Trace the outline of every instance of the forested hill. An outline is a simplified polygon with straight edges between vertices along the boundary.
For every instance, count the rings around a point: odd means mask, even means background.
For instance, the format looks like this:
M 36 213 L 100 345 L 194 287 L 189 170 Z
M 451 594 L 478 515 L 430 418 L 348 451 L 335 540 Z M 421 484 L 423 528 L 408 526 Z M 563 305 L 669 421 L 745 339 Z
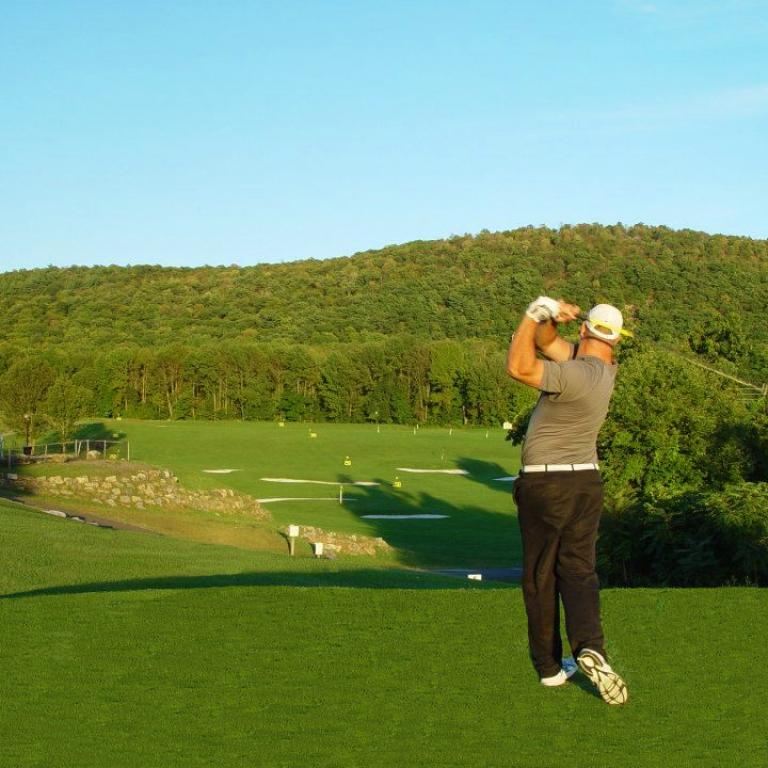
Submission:
M 645 338 L 671 340 L 694 333 L 705 324 L 724 322 L 739 336 L 764 345 L 768 336 L 763 316 L 768 302 L 768 241 L 673 230 L 663 227 L 582 225 L 558 229 L 531 228 L 391 246 L 346 258 L 249 267 L 168 268 L 156 266 L 51 268 L 0 274 L 0 299 L 3 309 L 0 345 L 42 349 L 127 344 L 147 346 L 181 343 L 189 346 L 220 340 L 297 342 L 317 346 L 410 334 L 426 339 L 496 338 L 505 343 L 512 324 L 529 300 L 540 293 L 566 297 L 585 306 L 604 300 L 623 308 L 630 324 Z

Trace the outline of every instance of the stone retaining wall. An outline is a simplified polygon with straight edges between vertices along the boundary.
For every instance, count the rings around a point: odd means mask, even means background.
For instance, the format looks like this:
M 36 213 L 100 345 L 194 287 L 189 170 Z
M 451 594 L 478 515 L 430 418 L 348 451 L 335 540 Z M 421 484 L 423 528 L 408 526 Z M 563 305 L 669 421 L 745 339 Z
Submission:
M 62 476 L 41 476 L 37 477 L 6 475 L 4 479 L 5 483 L 31 494 L 86 500 L 93 503 L 110 507 L 130 507 L 141 509 L 149 507 L 180 508 L 228 514 L 243 514 L 259 518 L 268 518 L 269 514 L 255 499 L 227 488 L 207 491 L 191 491 L 181 488 L 176 477 L 167 470 L 151 470 L 147 469 L 131 475 L 98 477 L 86 475 L 70 477 Z
M 382 538 L 378 537 L 374 538 L 360 535 L 337 533 L 310 526 L 300 526 L 300 537 L 311 543 L 323 542 L 324 551 L 336 554 L 363 555 L 375 556 L 381 551 L 388 551 L 393 548 Z

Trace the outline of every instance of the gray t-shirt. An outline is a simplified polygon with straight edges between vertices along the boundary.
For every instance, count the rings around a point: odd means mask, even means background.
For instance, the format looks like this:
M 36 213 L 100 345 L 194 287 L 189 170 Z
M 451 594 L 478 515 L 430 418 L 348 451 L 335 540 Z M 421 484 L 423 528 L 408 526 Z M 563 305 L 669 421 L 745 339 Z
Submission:
M 595 357 L 587 356 L 564 362 L 543 361 L 544 369 L 541 387 L 542 393 L 531 417 L 522 450 L 522 464 L 557 464 L 588 463 L 597 462 L 596 442 L 598 433 L 605 419 L 613 390 L 617 368 L 616 364 L 607 364 Z

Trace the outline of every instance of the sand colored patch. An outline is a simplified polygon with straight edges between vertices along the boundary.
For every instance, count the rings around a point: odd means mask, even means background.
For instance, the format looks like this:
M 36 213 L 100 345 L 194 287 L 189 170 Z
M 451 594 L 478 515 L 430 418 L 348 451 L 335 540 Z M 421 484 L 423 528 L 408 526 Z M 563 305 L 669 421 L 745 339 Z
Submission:
M 448 515 L 436 514 L 371 514 L 367 515 L 363 515 L 360 517 L 367 519 L 392 520 L 421 520 L 444 519 L 449 517 Z
M 227 474 L 235 472 L 240 471 L 239 469 L 204 469 L 202 472 L 212 474 Z
M 467 475 L 470 473 L 466 470 L 460 469 L 428 469 L 410 468 L 398 467 L 397 470 L 403 472 L 425 474 L 436 474 L 459 475 Z

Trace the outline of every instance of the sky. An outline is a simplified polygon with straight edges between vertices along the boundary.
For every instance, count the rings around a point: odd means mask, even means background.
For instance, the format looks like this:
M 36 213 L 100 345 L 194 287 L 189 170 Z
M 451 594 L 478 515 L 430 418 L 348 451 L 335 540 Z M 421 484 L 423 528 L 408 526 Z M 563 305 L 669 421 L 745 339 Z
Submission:
M 768 0 L 584 0 L 466 0 L 276 0 L 0 0 L 0 271 L 75 264 L 248 265 L 343 256 L 396 243 L 531 225 L 645 223 L 766 239 L 768 230 Z

